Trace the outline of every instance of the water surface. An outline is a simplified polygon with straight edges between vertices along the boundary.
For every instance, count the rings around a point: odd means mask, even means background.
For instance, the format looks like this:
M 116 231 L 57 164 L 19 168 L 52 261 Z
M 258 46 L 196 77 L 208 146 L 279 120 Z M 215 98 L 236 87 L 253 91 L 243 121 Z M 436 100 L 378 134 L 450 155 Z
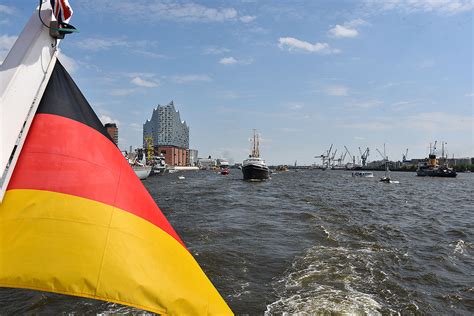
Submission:
M 428 178 L 415 177 L 414 173 L 391 173 L 400 184 L 387 184 L 378 182 L 378 174 L 372 179 L 352 178 L 350 172 L 342 171 L 298 170 L 274 174 L 270 181 L 259 183 L 244 182 L 239 170 L 233 169 L 228 177 L 211 171 L 185 172 L 185 180 L 179 180 L 177 173 L 148 179 L 143 182 L 204 270 L 233 310 L 238 314 L 280 314 L 285 313 L 336 314 L 448 314 L 467 315 L 474 312 L 474 174 L 460 174 L 456 179 Z M 0 289 L 0 314 L 117 313 L 139 312 L 131 308 L 109 303 L 48 293 L 14 289 Z

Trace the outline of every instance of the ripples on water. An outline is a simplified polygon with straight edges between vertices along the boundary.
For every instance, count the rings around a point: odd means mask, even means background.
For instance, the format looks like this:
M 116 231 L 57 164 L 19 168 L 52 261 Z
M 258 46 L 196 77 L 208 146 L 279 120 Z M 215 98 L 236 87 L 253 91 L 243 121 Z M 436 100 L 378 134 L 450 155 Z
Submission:
M 292 171 L 275 174 L 270 181 L 261 183 L 242 182 L 240 170 L 232 170 L 231 176 L 222 176 L 214 172 L 184 172 L 186 179 L 178 180 L 176 174 L 148 178 L 144 183 L 197 260 L 234 311 L 239 314 L 371 314 L 468 314 L 474 312 L 474 275 L 473 240 L 474 224 L 473 208 L 474 175 L 461 173 L 456 179 L 419 178 L 412 173 L 392 173 L 393 177 L 401 184 L 388 184 L 377 182 L 378 174 L 372 179 L 353 179 L 348 171 Z M 22 290 L 0 289 L 0 313 L 128 313 L 136 310 L 114 304 L 53 294 Z

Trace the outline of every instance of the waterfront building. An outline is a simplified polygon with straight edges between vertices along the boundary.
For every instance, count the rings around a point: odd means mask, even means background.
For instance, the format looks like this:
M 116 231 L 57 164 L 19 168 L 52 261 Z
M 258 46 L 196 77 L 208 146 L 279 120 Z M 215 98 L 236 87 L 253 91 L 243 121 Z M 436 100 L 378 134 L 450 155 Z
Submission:
M 166 105 L 158 105 L 153 111 L 151 119 L 146 121 L 143 126 L 143 143 L 146 148 L 146 138 L 151 137 L 155 153 L 156 154 L 163 154 L 168 165 L 175 166 L 185 166 L 189 164 L 188 152 L 189 148 L 189 128 L 185 121 L 181 121 L 179 110 L 177 112 L 172 101 Z
M 191 166 L 195 166 L 197 165 L 198 155 L 198 150 L 193 149 L 189 149 L 188 153 L 189 161 L 189 165 Z
M 188 160 L 188 150 L 174 146 L 158 146 L 156 147 L 155 148 L 155 154 L 161 155 L 159 154 L 161 154 L 165 157 L 165 161 L 167 165 L 174 166 L 185 166 L 189 165 Z
M 104 125 L 108 133 L 115 144 L 118 145 L 118 128 L 116 124 L 114 123 L 107 123 Z

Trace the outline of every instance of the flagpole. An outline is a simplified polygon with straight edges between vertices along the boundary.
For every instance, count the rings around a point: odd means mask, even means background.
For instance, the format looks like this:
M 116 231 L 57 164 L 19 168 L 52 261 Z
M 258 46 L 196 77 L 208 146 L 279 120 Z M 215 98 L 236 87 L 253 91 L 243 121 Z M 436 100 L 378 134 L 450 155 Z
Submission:
M 52 11 L 49 1 L 42 4 L 41 13 L 39 6 L 35 11 L 0 67 L 0 199 L 1 203 L 33 119 L 57 60 L 59 40 L 52 38 L 49 33 L 49 29 L 43 26 L 39 18 L 39 13 L 44 22 L 49 23 L 52 18 Z

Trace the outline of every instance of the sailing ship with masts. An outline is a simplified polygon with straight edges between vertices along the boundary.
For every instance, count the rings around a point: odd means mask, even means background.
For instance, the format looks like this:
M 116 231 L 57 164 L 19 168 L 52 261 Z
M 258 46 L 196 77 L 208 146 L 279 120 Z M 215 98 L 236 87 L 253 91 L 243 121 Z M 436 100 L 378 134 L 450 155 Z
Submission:
M 242 165 L 243 179 L 251 181 L 260 181 L 264 180 L 269 179 L 269 169 L 264 160 L 260 158 L 259 143 L 259 137 L 255 129 L 254 131 L 252 143 L 252 149 L 251 153 L 248 158 L 244 160 Z

